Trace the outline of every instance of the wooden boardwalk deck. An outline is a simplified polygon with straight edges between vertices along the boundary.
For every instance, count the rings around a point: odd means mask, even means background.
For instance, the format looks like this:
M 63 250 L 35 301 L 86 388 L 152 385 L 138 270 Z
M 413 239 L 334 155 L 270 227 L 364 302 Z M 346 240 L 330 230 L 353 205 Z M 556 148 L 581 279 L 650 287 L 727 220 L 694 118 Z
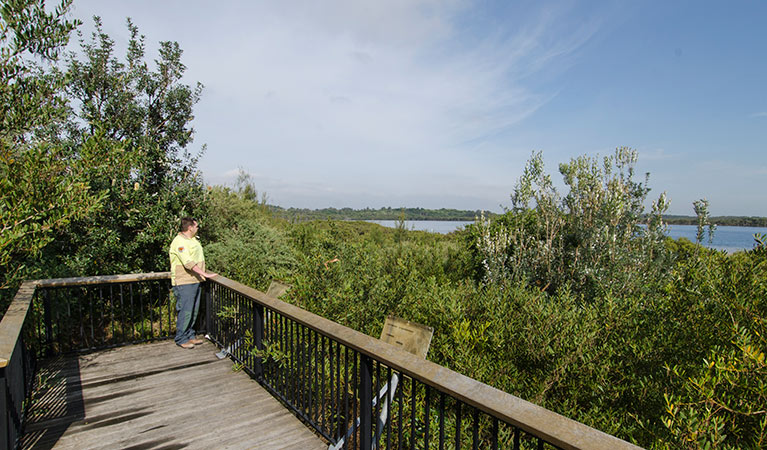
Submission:
M 171 341 L 137 345 L 80 356 L 47 361 L 38 373 L 38 385 L 28 419 L 23 444 L 23 448 L 60 449 L 167 449 L 196 448 L 327 449 L 326 444 L 245 373 L 232 371 L 232 363 L 229 359 L 219 360 L 213 355 L 218 349 L 209 342 L 190 350 L 181 349 Z

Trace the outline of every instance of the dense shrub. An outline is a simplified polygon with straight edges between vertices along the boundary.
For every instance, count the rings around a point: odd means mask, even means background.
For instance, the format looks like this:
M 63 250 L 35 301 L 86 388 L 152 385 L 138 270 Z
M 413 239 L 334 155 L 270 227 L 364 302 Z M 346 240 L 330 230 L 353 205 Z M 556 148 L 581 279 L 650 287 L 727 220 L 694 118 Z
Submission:
M 601 160 L 583 156 L 559 167 L 569 191 L 564 197 L 559 194 L 544 169 L 541 153 L 534 153 L 512 195 L 513 207 L 502 217 L 491 222 L 483 219 L 477 222 L 473 231 L 476 241 L 474 247 L 482 264 L 484 281 L 490 283 L 505 279 L 520 283 L 536 285 L 550 293 L 565 288 L 590 299 L 603 295 L 628 296 L 643 291 L 648 284 L 653 285 L 663 278 L 669 266 L 664 246 L 665 232 L 662 215 L 668 207 L 665 194 L 661 194 L 645 220 L 644 204 L 649 190 L 647 181 L 640 183 L 633 180 L 637 153 L 627 148 L 618 148 L 614 154 Z
M 678 365 L 669 364 L 669 371 L 682 385 L 679 390 L 669 390 L 665 393 L 666 411 L 664 423 L 678 442 L 689 448 L 703 448 L 719 446 L 723 448 L 763 448 L 767 443 L 767 364 L 765 357 L 767 349 L 767 256 L 762 242 L 758 241 L 757 247 L 752 250 L 731 255 L 713 251 L 701 251 L 699 257 L 689 257 L 677 266 L 678 282 L 671 287 L 669 294 L 679 299 L 681 303 L 698 307 L 703 311 L 691 326 L 688 337 L 703 355 L 697 358 L 682 358 Z
M 379 225 L 361 222 L 311 222 L 293 225 L 292 237 L 301 255 L 300 267 L 292 279 L 295 285 L 291 295 L 297 302 L 320 314 L 376 336 L 387 314 L 393 312 L 406 296 L 415 294 L 427 283 L 449 284 L 461 273 L 458 268 L 464 263 L 460 246 L 448 237 L 415 232 L 406 240 L 397 242 L 397 230 L 385 229 Z
M 257 288 L 266 289 L 271 279 L 286 279 L 296 267 L 297 263 L 295 252 L 282 228 L 275 226 L 267 210 L 252 201 L 242 190 L 235 192 L 225 188 L 214 188 L 209 193 L 209 202 L 213 213 L 202 220 L 201 237 L 205 246 L 206 262 L 209 269 L 218 272 L 227 277 Z

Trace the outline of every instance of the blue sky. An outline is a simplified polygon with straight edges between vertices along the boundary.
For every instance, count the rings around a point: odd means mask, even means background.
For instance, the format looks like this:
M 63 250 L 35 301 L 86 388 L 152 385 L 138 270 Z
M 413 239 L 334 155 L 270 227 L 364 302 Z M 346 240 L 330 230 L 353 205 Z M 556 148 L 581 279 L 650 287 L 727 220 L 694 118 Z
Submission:
M 577 1 L 349 0 L 264 2 L 136 1 L 76 0 L 71 14 L 84 20 L 83 32 L 92 30 L 90 16 L 101 15 L 106 31 L 122 46 L 128 38 L 124 19 L 129 16 L 146 36 L 150 57 L 160 40 L 177 40 L 183 49 L 188 83 L 201 81 L 206 87 L 196 111 L 194 151 L 208 145 L 199 165 L 208 184 L 232 184 L 239 167 L 251 174 L 258 189 L 267 193 L 271 202 L 286 207 L 412 207 L 502 210 L 531 152 L 541 150 L 549 172 L 558 180 L 557 165 L 581 154 L 608 156 L 619 145 L 639 150 L 638 173 L 650 172 L 651 198 L 665 191 L 671 199 L 670 213 L 692 215 L 692 201 L 706 197 L 713 215 L 767 215 L 767 1 Z

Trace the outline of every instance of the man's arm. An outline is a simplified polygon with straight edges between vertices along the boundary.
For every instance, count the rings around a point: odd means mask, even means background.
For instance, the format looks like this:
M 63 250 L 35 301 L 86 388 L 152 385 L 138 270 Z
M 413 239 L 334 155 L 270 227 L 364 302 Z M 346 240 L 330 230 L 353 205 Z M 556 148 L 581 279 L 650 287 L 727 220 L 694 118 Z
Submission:
M 212 278 L 217 276 L 218 274 L 210 272 L 206 272 L 201 269 L 200 268 L 196 263 L 191 269 L 193 271 L 198 274 L 204 278 Z

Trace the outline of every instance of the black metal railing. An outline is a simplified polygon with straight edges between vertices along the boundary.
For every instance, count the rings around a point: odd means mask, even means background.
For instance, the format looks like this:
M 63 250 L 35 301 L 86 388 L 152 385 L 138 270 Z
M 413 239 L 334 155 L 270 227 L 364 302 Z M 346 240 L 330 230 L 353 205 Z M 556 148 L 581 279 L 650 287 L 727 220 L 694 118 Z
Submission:
M 174 299 L 170 292 L 170 281 L 164 273 L 159 276 L 140 279 L 112 280 L 105 282 L 94 276 L 87 285 L 81 279 L 55 280 L 42 280 L 37 290 L 37 299 L 31 312 L 34 316 L 36 339 L 42 346 L 41 350 L 45 356 L 99 350 L 167 338 L 174 334 L 176 317 Z
M 218 344 L 228 349 L 231 356 L 295 413 L 332 444 L 343 443 L 345 448 L 416 448 L 423 449 L 440 448 L 543 448 L 544 440 L 526 435 L 518 428 L 505 423 L 461 401 L 305 325 L 276 310 L 266 307 L 244 294 L 219 284 L 213 284 L 210 291 L 212 318 L 211 336 Z M 386 421 L 382 420 L 382 412 L 385 408 Z
M 217 277 L 205 285 L 201 317 L 210 339 L 228 352 L 232 358 L 328 442 L 340 448 L 386 449 L 499 448 L 636 448 L 627 443 L 430 362 L 397 348 L 222 277 Z M 0 323 L 0 447 L 17 448 L 23 429 L 26 400 L 29 396 L 37 357 L 102 349 L 170 337 L 174 332 L 175 315 L 168 273 L 30 281 L 25 282 Z
M 332 445 L 345 448 L 428 449 L 459 448 L 483 449 L 512 448 L 631 448 L 630 444 L 473 380 L 374 339 L 219 276 L 209 284 L 207 295 L 209 337 L 228 352 L 238 364 Z
M 166 339 L 175 333 L 175 314 L 168 273 L 157 273 L 95 277 L 41 280 L 23 283 L 0 322 L 0 437 L 0 448 L 18 448 L 22 436 L 28 400 L 31 392 L 37 360 L 42 357 L 98 350 L 154 340 Z

